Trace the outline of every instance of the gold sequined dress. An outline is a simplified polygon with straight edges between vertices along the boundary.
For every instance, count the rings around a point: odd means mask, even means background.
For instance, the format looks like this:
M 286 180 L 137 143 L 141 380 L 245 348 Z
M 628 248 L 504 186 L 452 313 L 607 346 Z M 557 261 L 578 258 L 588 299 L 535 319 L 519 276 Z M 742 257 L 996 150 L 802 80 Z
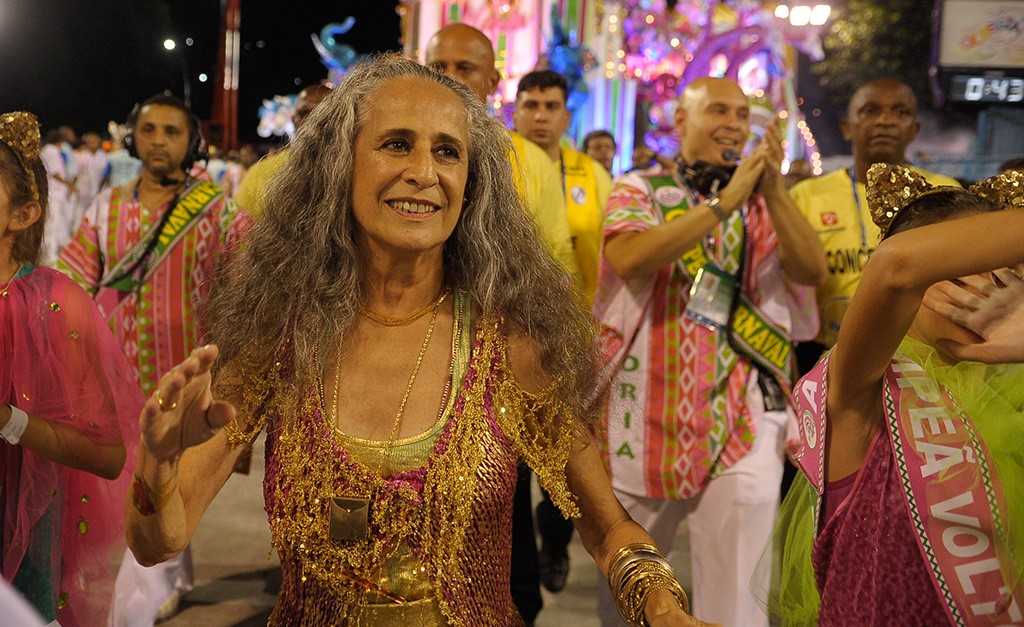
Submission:
M 229 439 L 236 445 L 251 441 L 264 427 L 268 431 L 264 496 L 273 542 L 282 563 L 283 585 L 269 624 L 320 626 L 349 625 L 522 625 L 509 590 L 512 512 L 517 460 L 528 463 L 564 514 L 575 517 L 580 512 L 566 484 L 565 468 L 578 423 L 551 388 L 535 396 L 523 391 L 512 376 L 500 320 L 486 315 L 475 326 L 464 369 L 449 409 L 418 442 L 432 442 L 422 462 L 392 468 L 386 479 L 363 463 L 373 455 L 373 445 L 340 436 L 324 415 L 316 382 L 297 384 L 284 375 L 269 383 L 268 398 L 248 423 L 228 425 Z M 358 495 L 369 499 L 369 538 L 355 540 L 331 539 L 331 499 L 340 495 Z

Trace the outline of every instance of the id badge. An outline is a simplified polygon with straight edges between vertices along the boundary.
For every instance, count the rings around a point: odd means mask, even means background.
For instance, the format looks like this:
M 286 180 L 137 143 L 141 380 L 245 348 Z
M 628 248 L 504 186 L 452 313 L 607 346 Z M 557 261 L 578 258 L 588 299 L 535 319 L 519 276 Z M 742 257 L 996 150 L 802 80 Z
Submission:
M 713 265 L 709 264 L 699 270 L 689 292 L 689 300 L 684 313 L 690 319 L 714 330 L 719 330 L 727 328 L 738 286 L 737 279 Z
M 332 498 L 330 505 L 330 538 L 336 543 L 343 543 L 366 539 L 369 535 L 368 515 L 369 511 L 369 499 L 364 497 L 341 496 Z

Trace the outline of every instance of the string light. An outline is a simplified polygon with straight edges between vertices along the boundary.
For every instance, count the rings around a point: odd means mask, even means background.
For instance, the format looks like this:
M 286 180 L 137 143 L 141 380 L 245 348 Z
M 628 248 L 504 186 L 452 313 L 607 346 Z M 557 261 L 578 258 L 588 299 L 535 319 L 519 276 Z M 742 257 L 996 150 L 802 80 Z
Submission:
M 812 26 L 819 26 L 823 25 L 827 22 L 831 12 L 831 7 L 826 4 L 818 4 L 813 7 L 809 21 Z
M 776 18 L 789 21 L 791 25 L 796 27 L 813 26 L 821 26 L 826 24 L 831 14 L 831 6 L 827 4 L 822 3 L 811 6 L 810 5 L 798 4 L 792 7 L 786 4 L 779 4 L 774 9 L 774 14 Z
M 805 5 L 794 6 L 790 11 L 789 18 L 790 23 L 794 26 L 805 26 L 809 24 L 812 12 L 812 8 Z

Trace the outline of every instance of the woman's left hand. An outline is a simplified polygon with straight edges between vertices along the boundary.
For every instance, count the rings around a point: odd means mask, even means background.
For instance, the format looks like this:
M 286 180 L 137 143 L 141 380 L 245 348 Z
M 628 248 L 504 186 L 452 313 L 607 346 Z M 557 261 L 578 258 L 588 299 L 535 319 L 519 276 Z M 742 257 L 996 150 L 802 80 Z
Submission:
M 645 613 L 648 623 L 653 627 L 721 627 L 701 621 L 683 611 L 675 597 L 667 590 L 658 589 L 651 592 L 646 604 Z

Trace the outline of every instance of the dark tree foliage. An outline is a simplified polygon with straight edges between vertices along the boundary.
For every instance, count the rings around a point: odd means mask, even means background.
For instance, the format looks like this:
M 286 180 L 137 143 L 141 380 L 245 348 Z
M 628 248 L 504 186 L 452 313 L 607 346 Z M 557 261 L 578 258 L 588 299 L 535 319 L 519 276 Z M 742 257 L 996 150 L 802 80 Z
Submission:
M 911 86 L 922 105 L 929 103 L 928 71 L 932 42 L 932 1 L 928 0 L 847 0 L 845 7 L 835 7 L 832 23 L 823 39 L 825 58 L 812 67 L 835 106 L 845 106 L 857 86 L 871 79 L 888 76 L 899 78 Z

